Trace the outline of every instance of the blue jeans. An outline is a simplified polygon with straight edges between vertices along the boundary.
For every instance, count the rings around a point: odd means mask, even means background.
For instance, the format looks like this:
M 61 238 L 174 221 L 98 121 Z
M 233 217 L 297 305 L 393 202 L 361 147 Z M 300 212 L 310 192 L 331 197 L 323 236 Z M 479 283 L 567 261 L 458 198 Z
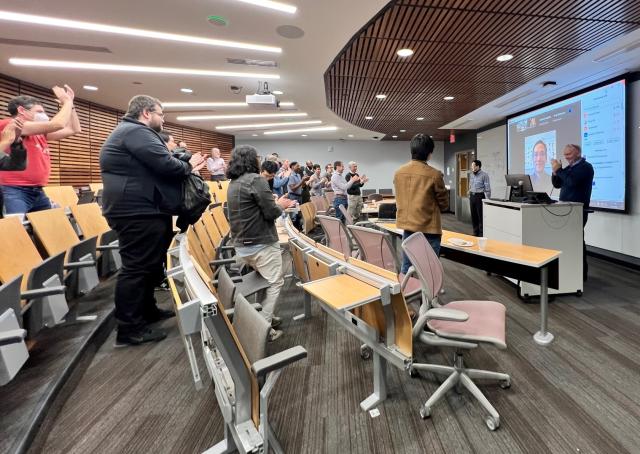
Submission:
M 438 257 L 440 255 L 441 237 L 443 236 L 440 234 L 433 234 L 423 233 L 429 243 Z M 406 274 L 410 267 L 411 267 L 411 263 L 406 254 L 403 253 L 403 260 L 401 272 Z M 406 231 L 406 229 L 403 233 L 403 241 L 413 234 L 415 232 Z
M 4 208 L 6 214 L 23 213 L 45 210 L 51 208 L 51 203 L 41 187 L 15 186 L 1 186 L 4 199 Z
M 346 207 L 348 206 L 348 202 L 346 196 L 336 196 L 333 202 L 333 206 L 335 210 L 335 215 L 340 221 L 344 223 L 345 221 L 344 216 L 339 208 L 340 204 Z

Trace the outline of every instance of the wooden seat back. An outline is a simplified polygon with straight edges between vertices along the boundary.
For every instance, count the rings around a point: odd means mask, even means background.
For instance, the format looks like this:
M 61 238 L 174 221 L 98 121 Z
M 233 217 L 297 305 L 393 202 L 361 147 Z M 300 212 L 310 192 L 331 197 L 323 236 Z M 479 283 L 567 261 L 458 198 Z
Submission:
M 45 186 L 43 189 L 48 198 L 53 202 L 57 204 L 61 207 L 69 207 L 78 204 L 78 197 L 73 187 L 71 186 Z
M 36 248 L 24 227 L 17 217 L 12 216 L 0 220 L 0 283 L 6 283 L 18 276 L 23 275 L 21 286 L 22 291 L 27 289 L 28 276 L 32 269 L 42 263 L 42 258 Z
M 97 203 L 86 203 L 88 204 L 75 205 L 70 207 L 73 217 L 80 228 L 85 238 L 96 237 L 100 238 L 101 235 L 111 230 L 106 220 L 102 214 L 102 210 Z
M 228 234 L 230 230 L 230 226 L 228 221 L 224 214 L 224 210 L 222 206 L 216 206 L 210 211 L 221 235 L 224 237 Z
M 63 252 L 66 253 L 73 246 L 79 243 L 79 239 L 70 222 L 65 213 L 63 208 L 57 208 L 30 213 L 27 213 L 27 218 L 31 224 L 34 234 L 45 250 L 49 257 Z M 66 262 L 69 257 L 65 257 Z

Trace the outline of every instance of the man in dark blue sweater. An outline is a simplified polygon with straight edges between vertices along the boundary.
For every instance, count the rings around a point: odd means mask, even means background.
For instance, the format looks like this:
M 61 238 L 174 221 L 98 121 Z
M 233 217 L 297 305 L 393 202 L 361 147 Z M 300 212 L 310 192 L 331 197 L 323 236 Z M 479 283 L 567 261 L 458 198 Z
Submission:
M 583 204 L 583 229 L 586 224 L 588 216 L 588 210 L 592 191 L 594 172 L 592 165 L 585 160 L 581 154 L 581 147 L 574 144 L 569 144 L 564 147 L 563 154 L 569 165 L 563 168 L 559 160 L 554 159 L 551 161 L 553 173 L 552 178 L 553 187 L 561 189 L 559 197 L 560 201 L 579 202 Z M 588 268 L 586 257 L 586 245 L 583 238 L 583 279 L 587 280 Z

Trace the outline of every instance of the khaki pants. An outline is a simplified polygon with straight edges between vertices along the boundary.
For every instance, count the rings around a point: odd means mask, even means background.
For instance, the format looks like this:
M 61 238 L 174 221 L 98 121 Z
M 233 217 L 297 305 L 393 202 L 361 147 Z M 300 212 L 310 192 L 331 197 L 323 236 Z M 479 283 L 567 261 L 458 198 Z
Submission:
M 266 291 L 265 299 L 259 303 L 262 305 L 262 314 L 267 321 L 271 322 L 276 308 L 276 304 L 279 294 L 284 283 L 281 250 L 278 243 L 274 243 L 268 245 L 256 253 L 252 255 L 244 257 L 238 257 L 237 260 L 250 266 L 256 270 L 261 276 L 269 282 L 270 286 Z
M 348 195 L 348 212 L 352 217 L 354 222 L 358 222 L 359 218 L 360 218 L 363 207 L 363 199 L 361 195 Z

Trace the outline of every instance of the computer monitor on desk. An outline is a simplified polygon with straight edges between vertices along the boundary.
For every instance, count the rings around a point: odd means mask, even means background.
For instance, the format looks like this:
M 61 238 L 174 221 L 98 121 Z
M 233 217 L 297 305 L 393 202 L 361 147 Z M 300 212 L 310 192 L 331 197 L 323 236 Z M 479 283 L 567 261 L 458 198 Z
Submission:
M 505 174 L 506 184 L 509 189 L 509 200 L 515 202 L 521 202 L 525 199 L 527 192 L 533 192 L 533 187 L 531 181 L 530 176 L 526 174 Z

